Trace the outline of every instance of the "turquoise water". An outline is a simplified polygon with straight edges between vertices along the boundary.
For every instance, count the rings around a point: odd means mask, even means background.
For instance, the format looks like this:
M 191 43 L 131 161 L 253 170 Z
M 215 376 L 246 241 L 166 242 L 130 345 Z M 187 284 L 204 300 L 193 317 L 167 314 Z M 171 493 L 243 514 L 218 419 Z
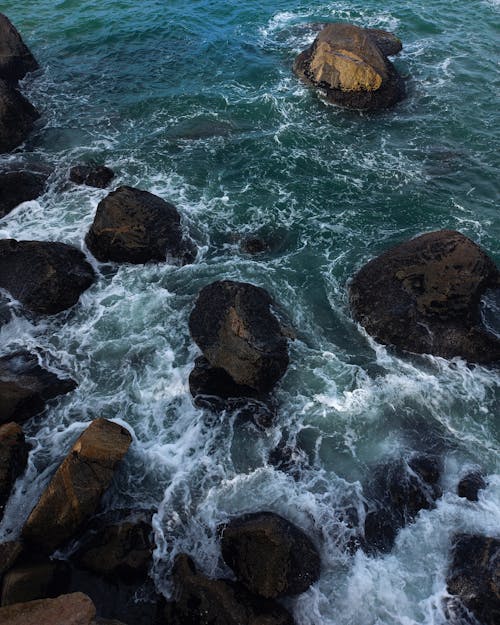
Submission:
M 17 527 L 69 446 L 90 419 L 101 416 L 124 422 L 134 433 L 134 445 L 105 505 L 154 505 L 156 541 L 154 577 L 158 590 L 168 594 L 167 573 L 176 552 L 190 552 L 207 574 L 227 574 L 219 558 L 215 527 L 230 514 L 272 508 L 305 528 L 322 550 L 323 572 L 320 582 L 290 604 L 299 625 L 436 625 L 444 622 L 442 603 L 450 541 L 456 530 L 498 534 L 500 514 L 499 442 L 500 386 L 498 371 L 427 357 L 403 357 L 374 343 L 351 319 L 345 285 L 358 267 L 385 248 L 424 231 L 454 227 L 473 239 L 500 263 L 500 219 L 495 201 L 498 190 L 498 82 L 494 52 L 499 20 L 499 2 L 319 2 L 177 2 L 3 0 L 0 8 L 14 22 L 44 69 L 24 81 L 23 89 L 44 114 L 40 126 L 19 154 L 1 158 L 49 162 L 56 167 L 49 190 L 38 201 L 24 204 L 0 221 L 0 236 L 64 241 L 80 246 L 104 191 L 66 185 L 67 167 L 85 159 L 105 162 L 117 171 L 116 184 L 138 185 L 175 203 L 200 250 L 197 263 L 182 268 L 164 265 L 99 267 L 100 277 L 73 311 L 35 324 L 20 317 L 0 331 L 2 353 L 20 347 L 45 349 L 47 366 L 64 367 L 80 383 L 77 391 L 51 405 L 47 417 L 26 426 L 34 444 L 27 479 L 18 485 L 0 532 Z M 266 287 L 287 314 L 298 335 L 290 348 L 291 365 L 277 392 L 280 408 L 277 426 L 265 434 L 228 418 L 214 419 L 192 405 L 186 381 L 196 353 L 186 322 L 199 288 L 220 277 L 245 280 Z M 308 22 L 347 21 L 395 31 L 405 46 L 394 62 L 408 81 L 408 98 L 391 111 L 367 115 L 327 106 L 291 74 L 292 59 L 315 38 Z M 343 549 L 351 533 L 338 516 L 349 505 L 361 505 L 362 485 L 374 463 L 414 449 L 425 450 L 437 436 L 445 456 L 444 494 L 435 511 L 425 511 L 399 535 L 394 551 L 384 557 L 348 556 Z M 266 457 L 283 433 L 306 449 L 312 465 L 297 482 L 267 465 Z M 465 467 L 480 465 L 489 476 L 489 485 L 475 506 L 455 496 L 456 481 Z M 267 238 L 272 249 L 254 259 L 240 252 L 238 238 L 256 234 Z

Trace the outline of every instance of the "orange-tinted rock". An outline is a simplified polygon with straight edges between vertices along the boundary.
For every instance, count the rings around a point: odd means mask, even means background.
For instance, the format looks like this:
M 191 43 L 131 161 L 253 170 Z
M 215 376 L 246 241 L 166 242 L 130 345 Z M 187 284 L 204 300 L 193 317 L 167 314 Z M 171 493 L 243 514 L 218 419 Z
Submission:
M 70 539 L 78 530 L 96 511 L 102 495 L 109 486 L 117 465 L 126 453 L 131 443 L 131 435 L 124 427 L 104 419 L 95 419 L 78 439 L 70 452 L 57 470 L 54 476 L 27 520 L 23 530 L 24 539 L 44 551 L 50 553 Z
M 90 625 L 95 616 L 96 611 L 94 605 L 90 599 L 81 592 L 64 595 L 51 599 L 45 599 L 24 603 L 20 603 L 0 608 L 0 625 Z

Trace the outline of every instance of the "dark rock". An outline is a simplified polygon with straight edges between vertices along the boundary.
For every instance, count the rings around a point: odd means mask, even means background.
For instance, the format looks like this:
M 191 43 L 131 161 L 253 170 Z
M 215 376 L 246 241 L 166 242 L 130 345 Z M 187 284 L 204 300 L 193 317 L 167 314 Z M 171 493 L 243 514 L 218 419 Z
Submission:
M 34 71 L 39 67 L 37 62 L 28 48 L 24 43 L 20 35 L 16 29 L 5 15 L 0 12 L 0 78 L 15 83 L 20 80 L 28 73 Z
M 69 588 L 69 568 L 66 562 L 45 560 L 45 562 L 17 566 L 9 571 L 4 577 L 2 589 L 1 605 L 4 606 L 31 601 L 39 599 L 54 598 L 67 592 Z
M 41 367 L 38 363 L 37 357 L 27 352 L 19 351 L 0 358 L 0 423 L 11 421 L 22 422 L 31 417 L 43 412 L 47 401 L 75 389 L 77 385 L 71 378 L 60 379 L 53 373 Z
M 36 199 L 43 194 L 48 176 L 43 174 L 25 170 L 20 170 L 16 171 L 0 172 L 0 218 L 3 217 L 20 204 L 24 202 Z
M 6 572 L 14 565 L 21 553 L 23 548 L 21 542 L 17 541 L 8 541 L 0 544 L 0 580 L 2 575 Z
M 271 312 L 272 299 L 264 289 L 245 283 L 226 280 L 214 282 L 201 290 L 189 320 L 189 325 L 191 336 L 212 366 L 224 369 L 237 384 L 251 387 L 260 393 L 268 392 L 284 374 L 289 362 L 286 339 L 277 318 Z
M 45 599 L 11 605 L 0 608 L 0 624 L 5 625 L 91 625 L 96 613 L 95 606 L 89 598 L 81 592 L 77 592 L 52 599 Z
M 176 601 L 167 605 L 165 613 L 168 625 L 294 625 L 294 621 L 288 612 L 277 602 L 254 595 L 240 584 L 227 580 L 211 579 L 196 571 L 194 563 L 188 556 L 182 554 L 176 557 L 173 574 L 176 590 Z
M 269 463 L 279 470 L 289 474 L 297 481 L 300 477 L 301 471 L 309 465 L 309 459 L 306 452 L 297 446 L 288 444 L 284 437 L 275 448 L 270 451 L 269 458 Z
M 71 538 L 96 511 L 102 495 L 110 485 L 116 467 L 127 451 L 132 439 L 130 433 L 123 427 L 105 419 L 96 419 L 91 423 L 74 444 L 72 449 L 58 469 L 27 520 L 23 530 L 23 538 L 45 553 L 51 553 Z
M 69 179 L 76 184 L 89 186 L 99 188 L 106 188 L 116 174 L 109 167 L 96 165 L 94 166 L 79 165 L 71 168 L 69 174 Z
M 192 262 L 196 255 L 193 244 L 183 237 L 180 221 L 180 216 L 175 206 L 148 192 L 123 185 L 110 194 L 99 203 L 93 223 L 85 239 L 88 247 L 94 256 L 101 262 L 127 262 L 139 264 L 151 261 L 163 261 L 171 259 L 184 264 Z
M 318 551 L 303 531 L 279 515 L 269 512 L 259 512 L 244 515 L 234 519 L 219 529 L 221 536 L 221 549 L 224 560 L 234 572 L 237 578 L 241 582 L 252 592 L 267 598 L 274 598 L 302 593 L 319 579 L 321 563 Z
M 11 422 L 0 426 L 0 521 L 4 513 L 5 506 L 8 500 L 13 485 L 16 480 L 25 470 L 27 463 L 29 450 L 29 446 L 26 442 L 22 428 L 16 423 Z
M 472 362 L 489 363 L 500 360 L 500 339 L 487 331 L 482 324 L 480 310 L 480 298 L 486 290 L 500 285 L 500 273 L 491 259 L 473 242 L 458 232 L 447 230 L 425 234 L 389 250 L 371 261 L 356 274 L 350 285 L 350 300 L 355 318 L 377 341 L 417 353 L 427 353 L 446 358 L 461 357 Z
M 42 314 L 56 314 L 74 305 L 85 290 L 93 283 L 95 276 L 93 269 L 87 262 L 83 253 L 72 246 L 57 242 L 25 241 L 18 241 L 11 239 L 2 239 L 0 243 L 0 288 L 6 289 L 30 311 Z
M 385 56 L 392 56 L 397 54 L 402 51 L 403 46 L 401 40 L 393 34 L 384 30 L 367 28 L 365 30 L 376 44 Z
M 497 625 L 500 621 L 500 540 L 490 537 L 462 534 L 455 537 L 452 550 L 452 562 L 448 573 L 447 588 L 449 593 L 457 596 L 466 608 L 484 625 Z M 451 611 L 455 611 L 454 607 L 452 603 Z
M 16 89 L 4 81 L 0 79 L 0 153 L 9 152 L 24 142 L 29 134 L 33 129 L 35 121 L 41 116 L 33 105 Z
M 253 255 L 260 254 L 269 251 L 269 246 L 266 241 L 261 238 L 253 236 L 243 239 L 240 246 L 242 251 L 248 254 Z
M 386 54 L 394 54 L 401 42 L 390 33 L 363 28 L 349 24 L 327 24 L 318 35 L 310 48 L 302 52 L 295 61 L 294 70 L 301 79 L 317 88 L 326 99 L 341 106 L 356 109 L 380 109 L 392 106 L 404 97 L 404 83 L 391 62 L 387 59 Z
M 458 495 L 474 502 L 478 501 L 478 491 L 484 489 L 487 485 L 482 474 L 478 471 L 474 471 L 464 476 L 460 481 L 457 488 Z

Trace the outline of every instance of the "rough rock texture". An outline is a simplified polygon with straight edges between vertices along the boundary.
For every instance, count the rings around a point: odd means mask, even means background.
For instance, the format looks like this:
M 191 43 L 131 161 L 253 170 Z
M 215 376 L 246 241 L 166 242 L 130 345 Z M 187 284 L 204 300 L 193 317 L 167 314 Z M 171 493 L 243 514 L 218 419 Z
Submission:
M 26 170 L 18 170 L 16 171 L 8 171 L 0 173 L 0 218 L 3 217 L 20 204 L 24 202 L 36 199 L 44 192 L 48 175 Z
M 217 281 L 203 288 L 200 292 L 189 320 L 189 328 L 192 337 L 212 366 L 224 369 L 238 385 L 248 386 L 262 393 L 270 390 L 285 372 L 289 362 L 286 339 L 278 321 L 271 311 L 272 299 L 264 289 L 246 283 L 229 281 Z
M 294 69 L 298 76 L 318 89 L 329 101 L 342 106 L 357 109 L 379 109 L 391 106 L 404 97 L 404 88 L 403 81 L 386 55 L 397 53 L 402 43 L 390 33 L 340 23 L 327 25 L 318 35 L 310 48 L 302 52 L 295 61 Z
M 90 625 L 95 616 L 96 610 L 91 600 L 82 593 L 73 593 L 67 595 L 63 595 L 54 599 L 45 599 L 24 603 L 20 603 L 0 608 L 0 625 Z
M 319 579 L 321 563 L 319 554 L 312 542 L 301 530 L 279 515 L 269 512 L 259 512 L 244 515 L 233 520 L 220 528 L 222 553 L 224 560 L 234 572 L 238 580 L 244 584 L 250 591 L 267 598 L 274 598 L 302 593 Z
M 12 422 L 4 425 L 0 426 L 0 520 L 2 519 L 5 506 L 8 500 L 13 484 L 16 480 L 24 471 L 26 467 L 28 458 L 29 446 L 26 442 L 22 428 L 17 424 Z
M 39 365 L 37 357 L 27 352 L 19 351 L 0 358 L 0 424 L 10 421 L 22 422 L 31 417 L 41 413 L 44 409 L 47 401 L 75 389 L 77 385 L 71 378 L 61 379 L 54 374 Z
M 475 471 L 464 476 L 460 481 L 457 488 L 458 495 L 474 502 L 478 501 L 478 492 L 486 487 L 486 483 L 483 476 L 479 471 Z
M 0 78 L 12 82 L 16 82 L 24 77 L 27 73 L 35 70 L 39 67 L 37 62 L 28 48 L 24 43 L 20 35 L 16 29 L 5 15 L 0 12 Z
M 13 566 L 20 555 L 22 551 L 22 543 L 18 541 L 8 541 L 10 542 L 0 543 L 0 577 Z
M 71 307 L 77 302 L 82 292 L 89 288 L 95 278 L 94 272 L 81 251 L 69 245 L 57 242 L 19 241 L 12 239 L 2 239 L 0 243 L 0 288 L 6 289 L 30 311 L 42 314 L 55 314 Z
M 210 579 L 202 574 L 197 573 L 193 561 L 187 556 L 183 554 L 176 557 L 173 574 L 176 590 L 176 601 L 167 605 L 165 613 L 168 625 L 295 625 L 291 615 L 281 605 L 276 602 L 253 595 L 240 584 L 227 580 Z
M 472 612 L 482 625 L 497 625 L 500 621 L 500 540 L 495 538 L 465 534 L 455 536 L 452 553 L 452 562 L 448 573 L 447 588 L 449 593 L 458 597 L 466 608 Z M 460 607 L 451 603 L 448 607 L 452 613 L 460 612 Z
M 296 480 L 300 479 L 301 472 L 309 466 L 309 459 L 305 450 L 297 446 L 287 443 L 286 439 L 282 438 L 278 445 L 269 452 L 269 463 L 277 469 L 289 474 Z
M 47 561 L 43 562 L 26 564 L 21 564 L 10 570 L 5 576 L 3 580 L 1 600 L 1 605 L 4 606 L 31 601 L 39 599 L 54 598 L 69 591 L 69 568 L 66 562 L 58 561 Z
M 85 239 L 88 247 L 94 256 L 100 261 L 130 262 L 138 264 L 153 261 L 163 261 L 171 259 L 184 264 L 193 261 L 196 254 L 191 242 L 184 238 L 180 223 L 180 216 L 175 206 L 148 192 L 123 185 L 111 193 L 99 203 L 93 223 Z
M 78 165 L 71 168 L 69 174 L 69 179 L 76 184 L 89 186 L 99 188 L 106 188 L 108 185 L 114 177 L 114 171 L 108 167 L 95 165 L 95 166 Z
M 33 129 L 35 121 L 41 116 L 33 105 L 16 89 L 5 81 L 0 79 L 0 153 L 9 152 L 25 141 L 26 138 Z
M 122 426 L 104 419 L 96 419 L 87 428 L 78 439 L 70 452 L 57 470 L 54 476 L 30 515 L 23 529 L 23 537 L 27 542 L 35 545 L 42 551 L 50 553 L 70 539 L 97 509 L 102 495 L 109 486 L 116 467 L 127 451 L 131 441 L 131 434 Z
M 408 461 L 402 460 L 391 461 L 375 468 L 371 484 L 367 487 L 368 511 L 366 515 L 364 529 L 364 538 L 360 543 L 368 553 L 373 553 L 379 551 L 386 552 L 392 549 L 398 530 L 414 520 L 419 510 L 435 508 L 435 500 L 442 494 L 438 484 L 441 472 L 441 462 L 435 457 L 421 454 L 415 456 Z
M 350 286 L 350 301 L 355 318 L 377 341 L 417 353 L 427 353 L 446 358 L 459 356 L 471 362 L 488 363 L 500 360 L 500 341 L 483 327 L 480 314 L 480 298 L 488 288 L 500 287 L 500 273 L 491 259 L 473 242 L 458 232 L 443 230 L 422 235 L 387 251 L 364 266 L 354 277 Z

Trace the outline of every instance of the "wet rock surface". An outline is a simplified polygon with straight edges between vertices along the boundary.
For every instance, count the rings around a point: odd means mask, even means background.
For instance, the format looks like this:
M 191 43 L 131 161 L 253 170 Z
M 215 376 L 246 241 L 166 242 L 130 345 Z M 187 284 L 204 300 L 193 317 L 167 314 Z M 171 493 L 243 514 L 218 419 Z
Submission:
M 328 101 L 344 107 L 365 110 L 383 109 L 392 106 L 404 97 L 404 84 L 398 73 L 386 55 L 397 53 L 402 47 L 399 39 L 390 33 L 372 29 L 365 29 L 352 24 L 327 24 L 320 32 L 310 48 L 301 53 L 295 61 L 294 70 L 299 77 L 316 88 Z
M 78 165 L 71 168 L 69 174 L 69 179 L 76 184 L 99 188 L 106 188 L 114 177 L 114 171 L 108 167 L 96 165 Z
M 23 78 L 28 73 L 34 71 L 39 67 L 37 61 L 23 41 L 19 33 L 6 15 L 0 12 L 0 79 L 15 83 Z
M 180 222 L 180 216 L 175 206 L 148 192 L 127 186 L 122 186 L 111 193 L 99 203 L 94 220 L 85 240 L 90 251 L 100 262 L 126 262 L 138 264 L 149 262 L 170 260 L 184 264 L 192 262 L 197 254 L 192 242 L 184 237 Z
M 211 579 L 202 574 L 197 572 L 193 561 L 187 556 L 183 554 L 176 557 L 173 574 L 176 591 L 176 601 L 168 604 L 165 611 L 166 621 L 169 625 L 294 625 L 294 621 L 288 612 L 277 602 L 259 597 L 251 593 L 240 584 L 228 580 L 216 579 Z
M 67 563 L 60 561 L 47 561 L 20 564 L 11 569 L 4 577 L 2 586 L 1 605 L 4 606 L 48 598 L 54 598 L 69 591 L 69 567 Z
M 35 121 L 41 116 L 32 104 L 16 89 L 4 80 L 0 79 L 0 153 L 9 152 L 24 142 L 34 127 Z
M 129 432 L 121 426 L 105 419 L 96 419 L 91 423 L 74 444 L 70 452 L 60 466 L 28 518 L 23 529 L 23 539 L 45 553 L 51 553 L 71 538 L 96 511 L 102 495 L 109 486 L 117 466 L 126 453 L 132 440 Z
M 26 442 L 24 434 L 21 427 L 16 423 L 11 422 L 0 426 L 0 522 L 3 516 L 5 507 L 8 500 L 13 485 L 16 480 L 25 470 L 27 463 L 29 450 L 29 446 Z
M 392 345 L 411 352 L 432 354 L 446 358 L 461 357 L 471 362 L 486 364 L 500 360 L 500 339 L 487 331 L 482 324 L 480 310 L 480 298 L 487 289 L 500 287 L 500 274 L 492 260 L 472 241 L 458 232 L 444 230 L 426 234 L 396 246 L 366 264 L 354 277 L 350 285 L 350 300 L 355 319 L 379 342 Z
M 212 283 L 201 290 L 189 319 L 189 328 L 192 337 L 212 367 L 224 370 L 237 385 L 247 386 L 260 393 L 267 393 L 284 374 L 289 362 L 286 338 L 278 320 L 270 310 L 273 301 L 265 290 L 250 284 L 226 280 Z
M 22 422 L 33 416 L 41 413 L 45 408 L 46 402 L 58 396 L 74 390 L 77 386 L 76 382 L 69 378 L 63 379 L 40 366 L 36 356 L 27 352 L 19 351 L 0 358 L 0 424 L 10 421 Z
M 20 603 L 0 608 L 0 624 L 5 625 L 91 625 L 96 613 L 95 607 L 90 599 L 82 593 L 66 594 L 53 599 L 45 599 L 24 603 Z
M 474 502 L 478 501 L 478 494 L 480 490 L 484 489 L 487 485 L 482 473 L 478 471 L 474 471 L 464 476 L 460 481 L 457 488 L 457 492 L 459 496 L 467 499 L 470 501 Z
M 258 512 L 241 516 L 220 527 L 222 553 L 224 560 L 233 571 L 239 581 L 245 585 L 251 592 L 267 598 L 276 598 L 288 595 L 295 595 L 305 591 L 319 579 L 321 564 L 319 553 L 304 532 L 279 515 L 269 512 Z
M 0 543 L 0 579 L 1 581 L 1 576 L 13 566 L 20 555 L 22 551 L 22 543 L 18 541 L 9 541 L 4 543 Z
M 0 172 L 0 218 L 2 218 L 21 203 L 35 199 L 42 195 L 45 190 L 48 174 L 34 172 L 27 170 L 18 170 L 14 171 L 4 171 Z
M 0 243 L 0 288 L 6 289 L 30 311 L 40 314 L 56 314 L 71 307 L 76 304 L 81 294 L 94 282 L 95 274 L 82 252 L 74 247 L 63 243 L 35 241 L 17 241 L 13 239 L 2 239 Z

